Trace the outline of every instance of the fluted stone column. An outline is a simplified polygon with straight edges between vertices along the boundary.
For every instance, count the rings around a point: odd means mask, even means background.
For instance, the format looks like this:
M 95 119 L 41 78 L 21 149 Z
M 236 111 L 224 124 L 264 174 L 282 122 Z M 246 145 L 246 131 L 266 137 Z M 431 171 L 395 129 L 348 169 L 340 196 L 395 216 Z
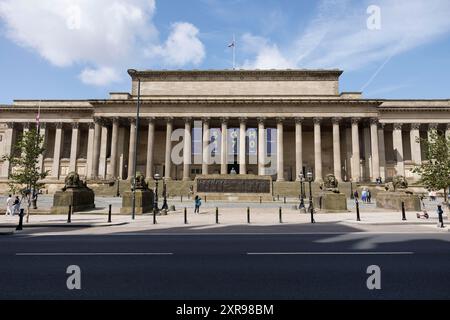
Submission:
M 15 124 L 12 122 L 8 122 L 5 137 L 5 155 L 10 155 L 13 151 L 12 147 L 13 147 L 14 132 L 15 128 Z M 11 170 L 9 160 L 4 159 L 2 168 L 1 177 L 3 178 L 8 178 Z
M 319 182 L 323 181 L 322 172 L 322 157 L 321 136 L 321 123 L 322 119 L 320 118 L 315 118 L 313 119 L 314 125 L 314 147 L 315 169 L 315 182 Z
M 400 175 L 405 176 L 404 161 L 403 145 L 402 140 L 402 124 L 400 123 L 395 123 L 393 126 L 393 147 L 396 160 L 397 161 L 396 168 L 397 175 Z
M 112 120 L 112 127 L 111 146 L 110 167 L 109 174 L 108 172 L 108 177 L 112 179 L 116 179 L 117 175 L 118 152 L 119 124 L 119 118 L 115 117 Z
M 93 156 L 94 146 L 95 124 L 93 123 L 89 123 L 88 137 L 87 156 L 87 167 L 86 176 L 88 179 L 92 179 L 93 175 Z
M 60 169 L 60 162 L 62 150 L 63 134 L 63 124 L 61 123 L 57 123 L 56 125 L 55 140 L 54 148 L 53 163 L 52 168 L 51 177 L 55 179 L 59 179 Z
M 202 123 L 203 121 L 203 125 L 202 146 L 202 174 L 207 176 L 208 172 L 208 167 L 210 160 L 210 135 L 209 118 L 203 118 Z
M 341 162 L 341 156 L 340 135 L 340 123 L 342 119 L 340 118 L 333 118 L 332 120 L 333 132 L 333 156 L 334 170 L 334 174 L 337 180 L 340 182 L 342 181 Z
M 358 118 L 352 118 L 351 122 L 352 132 L 352 169 L 352 181 L 355 182 L 359 182 L 360 180 L 360 155 L 359 134 L 359 124 L 358 126 L 360 119 Z
M 303 171 L 303 160 L 302 139 L 302 126 L 303 118 L 295 118 L 295 145 L 296 167 L 296 181 L 300 181 L 300 177 L 299 176 Z
M 192 143 L 191 132 L 191 123 L 192 119 L 190 118 L 186 118 L 185 121 L 184 139 L 183 160 L 183 181 L 187 181 L 190 180 L 190 169 L 192 153 L 191 148 Z
M 283 134 L 284 128 L 283 124 L 284 118 L 277 118 L 277 181 L 284 181 L 284 145 L 283 147 L 284 142 L 284 138 Z
M 173 118 L 168 117 L 170 118 L 167 118 L 166 130 L 166 134 L 165 155 L 165 179 L 167 180 L 171 180 L 171 175 L 172 163 L 171 159 L 172 143 L 171 138 L 173 130 Z
M 48 137 L 47 136 L 47 127 L 46 123 L 40 123 L 39 128 L 39 133 L 42 138 L 43 136 L 42 146 L 46 147 Z M 45 150 L 43 154 L 39 155 L 38 160 L 38 166 L 39 170 L 41 173 L 44 172 L 44 160 L 46 152 Z
M 134 170 L 133 172 L 135 159 L 136 141 L 136 120 L 135 118 L 131 118 L 129 119 L 130 123 L 130 135 L 129 146 L 128 167 L 128 180 L 130 180 L 135 177 L 134 176 Z
M 412 123 L 410 127 L 410 138 L 411 156 L 413 163 L 417 165 L 420 165 L 422 161 L 421 156 L 420 134 L 420 123 Z
M 99 160 L 99 178 L 104 179 L 106 179 L 107 175 L 107 152 L 108 144 L 107 146 L 108 136 L 108 129 L 107 124 L 108 123 L 104 122 L 102 123 L 101 134 L 100 157 Z
M 379 149 L 378 128 L 378 119 L 373 118 L 375 119 L 371 119 L 370 126 L 371 145 L 372 157 L 372 178 L 371 176 L 372 181 L 376 181 L 376 179 L 380 177 L 380 160 Z
M 76 167 L 77 161 L 79 142 L 79 134 L 80 136 L 79 129 L 79 123 L 74 122 L 76 123 L 72 123 L 72 129 L 71 146 L 70 159 L 69 168 L 69 172 L 76 172 L 77 170 L 77 165 Z
M 93 156 L 92 161 L 93 159 L 92 168 L 92 173 L 91 178 L 93 179 L 97 179 L 98 177 L 99 167 L 100 149 L 101 129 L 100 119 L 98 118 L 94 118 L 95 125 L 94 130 L 94 135 L 93 152 Z
M 247 119 L 245 118 L 240 118 L 239 143 L 239 172 L 242 176 L 243 175 L 247 173 L 246 162 L 246 123 Z
M 148 132 L 147 149 L 146 170 L 146 177 L 151 180 L 153 179 L 154 171 L 153 173 L 154 152 L 155 130 L 155 119 L 153 118 L 148 118 Z
M 228 130 L 227 125 L 227 121 L 229 121 L 225 118 L 222 119 L 221 130 L 221 134 L 222 132 L 221 139 L 221 174 L 227 174 L 228 170 L 228 158 L 227 149 L 228 151 L 227 144 Z
M 264 118 L 258 118 L 258 175 L 265 175 L 265 156 L 266 150 L 265 131 Z
M 379 123 L 378 128 L 378 137 L 379 155 L 380 173 L 380 177 L 381 177 L 383 182 L 385 181 L 386 177 L 386 166 L 385 145 L 384 130 L 385 124 L 383 123 Z

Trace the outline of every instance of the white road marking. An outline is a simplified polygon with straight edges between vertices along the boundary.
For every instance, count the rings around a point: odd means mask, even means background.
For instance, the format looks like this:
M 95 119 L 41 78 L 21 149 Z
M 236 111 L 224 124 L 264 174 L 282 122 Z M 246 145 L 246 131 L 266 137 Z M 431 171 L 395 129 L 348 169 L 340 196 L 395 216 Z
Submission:
M 68 253 L 16 253 L 16 256 L 152 256 L 169 255 L 173 255 L 173 253 L 161 253 L 139 252 L 124 252 L 120 253 L 120 252 L 116 253 L 112 252 L 95 252 L 87 253 L 89 252 L 81 253 L 72 253 L 66 252 Z
M 410 255 L 415 253 L 413 252 L 373 252 L 367 251 L 369 252 L 248 252 L 247 255 Z

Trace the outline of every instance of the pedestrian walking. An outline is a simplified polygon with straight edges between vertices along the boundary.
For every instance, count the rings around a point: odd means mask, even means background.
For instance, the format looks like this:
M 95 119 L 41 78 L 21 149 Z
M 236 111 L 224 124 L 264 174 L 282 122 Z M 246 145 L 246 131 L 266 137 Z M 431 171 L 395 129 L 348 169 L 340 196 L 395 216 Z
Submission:
M 16 196 L 16 197 L 13 204 L 13 211 L 12 215 L 15 215 L 20 213 L 20 200 L 18 196 Z
M 357 199 L 359 199 L 359 194 L 357 190 L 355 190 L 354 194 L 354 198 Z
M 367 190 L 367 194 L 366 195 L 368 204 L 369 203 L 371 203 L 371 194 L 370 190 Z
M 363 189 L 361 193 L 361 199 L 364 203 L 368 201 L 366 201 L 367 193 L 366 189 Z
M 437 212 L 440 225 L 440 228 L 444 228 L 443 215 L 443 211 L 441 205 L 438 205 L 437 208 Z
M 201 198 L 197 195 L 196 195 L 194 203 L 195 204 L 195 208 L 194 213 L 199 213 L 199 211 L 201 204 Z
M 13 199 L 11 194 L 10 194 L 6 201 L 6 211 L 5 215 L 12 215 L 12 211 Z

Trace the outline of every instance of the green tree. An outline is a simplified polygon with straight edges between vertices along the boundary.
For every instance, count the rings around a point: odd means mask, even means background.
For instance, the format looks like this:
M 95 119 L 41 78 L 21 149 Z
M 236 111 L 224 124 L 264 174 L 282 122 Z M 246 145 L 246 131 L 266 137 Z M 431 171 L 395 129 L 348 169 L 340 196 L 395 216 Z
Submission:
M 38 165 L 39 161 L 39 156 L 43 154 L 45 150 L 43 143 L 43 136 L 39 134 L 37 128 L 32 128 L 19 136 L 10 155 L 3 156 L 3 160 L 8 160 L 12 169 L 9 178 L 9 185 L 12 193 L 22 192 L 22 200 L 27 199 L 27 223 L 29 220 L 30 208 L 34 190 L 36 193 L 43 184 L 38 182 L 48 176 L 48 172 L 42 172 Z
M 445 202 L 447 203 L 448 200 L 447 195 L 447 191 L 450 186 L 450 137 L 447 137 L 443 134 L 436 131 L 431 131 L 429 135 L 428 139 L 417 139 L 418 142 L 422 142 L 424 149 L 427 161 L 423 161 L 421 165 L 414 168 L 413 172 L 418 173 L 421 177 L 420 181 L 428 189 L 436 191 L 443 189 L 444 191 Z

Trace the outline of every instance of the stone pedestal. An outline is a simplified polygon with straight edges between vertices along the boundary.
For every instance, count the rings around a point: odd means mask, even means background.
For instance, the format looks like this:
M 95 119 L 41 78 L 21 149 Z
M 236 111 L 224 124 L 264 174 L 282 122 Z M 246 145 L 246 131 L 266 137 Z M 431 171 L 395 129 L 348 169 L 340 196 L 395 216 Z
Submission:
M 386 191 L 388 192 L 378 192 L 376 200 L 376 206 L 379 208 L 398 210 L 402 209 L 401 203 L 404 202 L 406 212 L 407 211 L 420 211 L 421 209 L 420 199 L 418 195 L 411 194 L 404 192 Z
M 53 206 L 51 209 L 51 214 L 67 214 L 69 209 L 69 205 L 72 205 L 73 212 L 78 212 L 93 209 L 95 208 L 94 200 L 95 196 L 93 191 L 88 188 L 68 188 L 64 191 L 57 191 L 54 195 L 53 202 Z
M 347 205 L 347 200 L 346 195 L 341 193 L 328 192 L 324 192 L 318 197 L 314 197 L 314 205 L 316 209 L 321 209 L 321 211 L 327 213 L 331 213 L 348 212 Z
M 154 198 L 154 194 L 152 190 L 147 190 L 137 189 L 135 197 L 136 197 L 135 204 L 135 213 L 140 214 L 151 213 L 153 210 Z M 122 199 L 122 203 L 121 214 L 131 214 L 132 210 L 133 192 L 131 191 L 127 191 L 123 193 Z

